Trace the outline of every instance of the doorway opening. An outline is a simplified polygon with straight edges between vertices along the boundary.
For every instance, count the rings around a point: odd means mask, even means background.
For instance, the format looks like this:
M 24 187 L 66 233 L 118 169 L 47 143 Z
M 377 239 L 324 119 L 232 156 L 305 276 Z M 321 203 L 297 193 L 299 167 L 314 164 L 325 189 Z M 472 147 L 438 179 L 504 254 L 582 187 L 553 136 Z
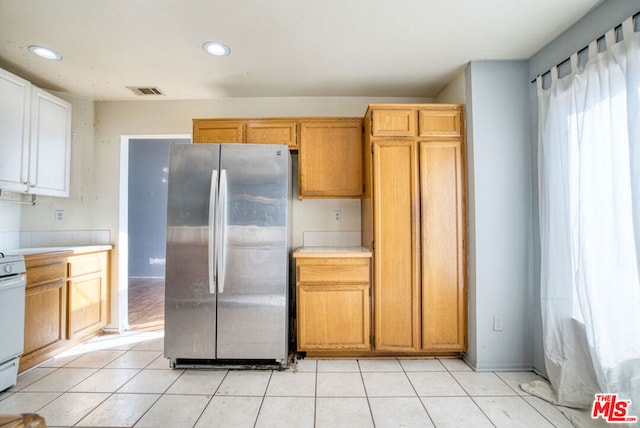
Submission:
M 157 136 L 132 137 L 127 138 L 126 150 L 127 160 L 127 172 L 126 193 L 121 192 L 121 204 L 126 204 L 126 221 L 121 210 L 121 221 L 125 219 L 126 225 L 121 224 L 121 231 L 126 232 L 126 250 L 119 253 L 123 263 L 126 259 L 126 268 L 120 270 L 120 281 L 126 281 L 126 299 L 121 300 L 122 309 L 126 309 L 128 330 L 147 331 L 160 331 L 164 329 L 164 282 L 166 226 L 167 182 L 169 145 L 173 143 L 187 144 L 192 141 L 188 138 Z

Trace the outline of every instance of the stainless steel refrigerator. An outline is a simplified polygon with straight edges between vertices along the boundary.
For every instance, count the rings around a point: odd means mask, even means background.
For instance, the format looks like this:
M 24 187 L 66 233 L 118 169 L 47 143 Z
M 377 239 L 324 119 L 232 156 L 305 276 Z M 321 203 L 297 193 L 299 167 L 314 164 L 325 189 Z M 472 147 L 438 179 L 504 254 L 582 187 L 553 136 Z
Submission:
M 273 362 L 286 365 L 288 354 L 288 268 L 290 233 L 289 226 L 291 195 L 291 159 L 287 145 L 231 144 L 176 144 L 170 146 L 169 160 L 165 294 L 165 325 L 164 356 L 170 359 L 171 367 L 196 367 L 214 364 L 248 364 Z

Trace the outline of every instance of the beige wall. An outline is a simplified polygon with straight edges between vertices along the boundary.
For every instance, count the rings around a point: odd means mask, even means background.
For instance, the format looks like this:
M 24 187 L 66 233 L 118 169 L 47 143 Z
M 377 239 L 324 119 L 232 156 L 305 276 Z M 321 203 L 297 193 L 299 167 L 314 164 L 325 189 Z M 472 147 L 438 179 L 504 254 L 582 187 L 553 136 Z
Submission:
M 363 116 L 368 103 L 426 103 L 434 100 L 421 98 L 373 98 L 339 97 L 315 98 L 238 98 L 185 101 L 149 100 L 114 102 L 94 102 L 62 96 L 73 104 L 72 142 L 71 197 L 66 199 L 41 197 L 36 207 L 23 208 L 22 227 L 23 231 L 95 229 L 109 230 L 114 248 L 112 262 L 112 328 L 119 329 L 124 325 L 126 318 L 126 284 L 118 286 L 119 244 L 120 156 L 121 136 L 134 136 L 191 134 L 192 118 L 221 117 L 347 116 Z M 360 200 L 294 200 L 293 215 L 293 246 L 302 245 L 303 231 L 360 231 Z M 65 209 L 65 222 L 54 223 L 55 209 Z M 342 221 L 338 224 L 331 219 L 333 209 L 342 210 Z
M 466 81 L 465 72 L 467 65 L 466 65 L 458 71 L 444 89 L 441 91 L 436 100 L 437 103 L 448 104 L 446 103 L 455 104 L 466 104 Z

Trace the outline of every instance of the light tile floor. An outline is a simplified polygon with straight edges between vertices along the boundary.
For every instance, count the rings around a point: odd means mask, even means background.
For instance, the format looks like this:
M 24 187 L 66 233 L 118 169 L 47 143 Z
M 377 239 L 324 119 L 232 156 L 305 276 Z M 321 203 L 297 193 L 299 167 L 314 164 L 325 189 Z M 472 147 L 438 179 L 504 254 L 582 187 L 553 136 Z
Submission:
M 102 336 L 76 347 L 54 359 L 21 375 L 16 386 L 0 394 L 0 413 L 17 413 L 36 412 L 44 416 L 49 427 L 296 427 L 350 427 L 568 427 L 573 426 L 555 407 L 522 391 L 518 384 L 541 378 L 530 372 L 473 372 L 462 360 L 448 359 L 330 360 L 299 360 L 295 366 L 285 371 L 189 370 L 171 369 L 162 355 L 163 343 L 162 332 L 132 332 L 127 334 Z

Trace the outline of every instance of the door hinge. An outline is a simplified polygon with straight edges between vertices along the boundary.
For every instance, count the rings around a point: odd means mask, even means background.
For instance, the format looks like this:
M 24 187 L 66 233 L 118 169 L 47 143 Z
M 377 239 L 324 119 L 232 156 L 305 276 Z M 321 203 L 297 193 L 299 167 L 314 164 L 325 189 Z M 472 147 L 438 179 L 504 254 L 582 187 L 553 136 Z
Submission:
M 375 250 L 375 241 L 372 241 L 372 250 Z
M 364 194 L 366 189 L 365 184 L 363 184 L 362 189 L 362 193 Z
M 373 156 L 374 152 L 374 146 L 375 145 L 371 144 L 371 153 Z

